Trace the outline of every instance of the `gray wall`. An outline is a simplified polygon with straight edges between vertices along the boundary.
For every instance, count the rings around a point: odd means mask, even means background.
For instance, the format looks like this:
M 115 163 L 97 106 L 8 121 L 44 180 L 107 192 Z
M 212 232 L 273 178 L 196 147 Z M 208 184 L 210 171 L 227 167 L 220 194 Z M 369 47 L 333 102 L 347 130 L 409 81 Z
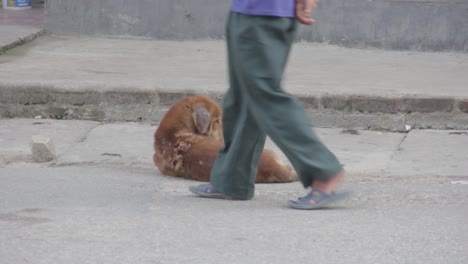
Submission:
M 221 38 L 224 34 L 224 26 L 230 0 L 46 0 L 46 30 L 52 33 L 79 35 L 123 35 L 147 37 L 161 39 L 185 39 L 208 38 Z
M 331 0 L 322 0 L 316 16 L 318 23 L 314 29 L 302 31 L 301 37 L 307 40 L 327 42 L 349 46 L 371 46 L 390 49 L 450 50 L 457 50 L 468 51 L 468 0 Z
M 353 47 L 365 47 L 370 46 L 388 49 L 445 50 L 468 51 L 468 0 L 321 0 L 315 16 L 318 22 L 314 27 L 302 27 L 297 38 L 309 41 L 324 42 Z M 49 33 L 75 35 L 114 36 L 134 36 L 161 39 L 196 39 L 221 38 L 224 34 L 225 19 L 231 0 L 66 0 L 46 0 L 46 29 Z

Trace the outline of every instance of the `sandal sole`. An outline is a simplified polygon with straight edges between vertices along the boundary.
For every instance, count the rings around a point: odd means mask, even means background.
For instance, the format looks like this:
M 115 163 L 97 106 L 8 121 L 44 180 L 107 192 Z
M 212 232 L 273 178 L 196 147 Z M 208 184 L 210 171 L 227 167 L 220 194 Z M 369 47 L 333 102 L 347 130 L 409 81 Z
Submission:
M 351 195 L 351 192 L 347 191 L 348 192 L 340 192 L 322 200 L 316 204 L 311 204 L 303 205 L 299 204 L 292 200 L 288 200 L 288 205 L 290 208 L 302 210 L 312 210 L 325 208 L 327 206 L 333 203 L 343 200 L 347 198 Z

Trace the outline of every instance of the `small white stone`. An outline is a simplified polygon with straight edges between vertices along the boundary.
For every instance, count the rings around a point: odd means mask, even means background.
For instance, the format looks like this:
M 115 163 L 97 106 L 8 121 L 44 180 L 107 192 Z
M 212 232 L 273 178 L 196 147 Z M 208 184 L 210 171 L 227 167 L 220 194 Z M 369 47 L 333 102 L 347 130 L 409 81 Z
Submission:
M 54 145 L 51 140 L 50 138 L 38 135 L 34 135 L 36 136 L 32 136 L 31 143 L 31 148 L 33 159 L 34 161 L 39 162 L 47 162 L 56 159 L 56 153 Z
M 36 116 L 35 115 L 34 119 L 42 119 L 42 116 L 40 115 Z
M 407 131 L 409 131 L 413 128 L 409 125 L 405 125 L 406 132 Z

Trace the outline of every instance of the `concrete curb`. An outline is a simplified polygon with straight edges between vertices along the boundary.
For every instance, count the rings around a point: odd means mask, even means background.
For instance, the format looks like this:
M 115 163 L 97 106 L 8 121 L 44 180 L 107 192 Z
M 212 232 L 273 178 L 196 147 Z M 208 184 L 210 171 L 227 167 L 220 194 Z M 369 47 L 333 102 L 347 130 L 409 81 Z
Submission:
M 45 29 L 42 29 L 37 32 L 21 38 L 19 38 L 15 41 L 9 44 L 2 46 L 0 46 L 0 55 L 1 55 L 7 52 L 7 51 L 24 44 L 30 42 L 39 37 L 45 35 L 46 32 Z
M 206 95 L 221 104 L 224 94 L 217 92 L 188 90 L 184 91 L 165 90 L 155 91 L 128 89 L 124 87 L 111 87 L 102 92 L 90 89 L 69 91 L 53 87 L 48 87 L 26 84 L 20 86 L 0 83 L 0 118 L 7 118 L 19 117 L 32 118 L 39 116 L 43 118 L 88 120 L 101 121 L 129 121 L 158 122 L 173 103 L 184 96 L 199 95 Z M 410 128 L 455 129 L 468 130 L 468 98 L 407 96 L 387 97 L 360 95 L 334 95 L 327 94 L 310 96 L 296 95 L 303 103 L 309 115 L 312 124 L 317 127 L 343 127 L 361 129 L 380 129 L 394 131 L 405 131 Z

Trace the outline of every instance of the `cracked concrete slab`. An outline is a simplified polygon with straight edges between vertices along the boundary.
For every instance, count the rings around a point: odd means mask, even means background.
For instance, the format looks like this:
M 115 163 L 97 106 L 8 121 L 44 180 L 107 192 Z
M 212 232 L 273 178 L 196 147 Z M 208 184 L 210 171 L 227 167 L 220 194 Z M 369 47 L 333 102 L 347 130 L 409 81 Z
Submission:
M 330 148 L 341 161 L 348 172 L 355 174 L 371 174 L 376 176 L 380 175 L 396 149 L 398 145 L 404 137 L 405 133 L 393 133 L 381 131 L 352 130 L 332 129 L 325 130 L 319 129 L 318 132 L 320 137 L 323 138 L 324 143 Z M 358 133 L 356 135 L 354 131 Z
M 464 131 L 425 130 L 412 130 L 401 145 L 394 155 L 386 170 L 386 175 L 395 175 L 418 176 L 426 175 L 453 176 L 468 176 L 468 133 Z
M 89 121 L 61 120 L 39 119 L 0 119 L 0 167 L 2 164 L 2 159 L 4 164 L 14 163 L 33 162 L 30 144 L 32 135 L 41 135 L 50 138 L 53 142 L 58 156 L 62 155 L 73 145 L 81 141 L 92 128 L 99 124 L 99 122 Z
M 15 119 L 11 120 L 0 120 L 0 140 L 3 145 L 0 154 L 3 166 L 24 166 L 28 165 L 41 166 L 67 166 L 75 164 L 102 166 L 109 165 L 148 168 L 157 170 L 152 163 L 153 147 L 153 136 L 158 126 L 141 123 L 113 123 L 103 124 L 87 121 L 64 121 L 24 119 Z M 315 128 L 316 133 L 319 137 L 336 155 L 350 175 L 360 174 L 378 177 L 396 175 L 413 175 L 468 176 L 468 150 L 460 146 L 468 145 L 467 131 L 460 131 L 413 130 L 408 134 L 379 131 L 356 130 L 329 128 Z M 51 138 L 56 145 L 58 158 L 54 163 L 38 164 L 32 162 L 29 143 L 33 134 L 42 134 Z M 286 157 L 269 138 L 264 147 L 272 149 L 279 154 L 283 161 L 288 162 Z
M 147 124 L 137 123 L 115 123 L 100 125 L 91 131 L 83 142 L 75 146 L 59 158 L 56 165 L 83 164 L 109 164 L 140 167 L 154 167 L 152 159 L 153 151 L 153 135 L 158 127 Z M 350 173 L 364 173 L 368 174 L 381 173 L 404 136 L 402 133 L 395 133 L 374 131 L 352 130 L 352 133 L 342 129 L 320 128 L 315 131 L 324 142 L 338 157 Z M 272 141 L 268 138 L 265 147 L 273 150 L 279 154 L 286 163 L 287 159 Z
M 382 174 L 388 163 L 393 153 L 397 148 L 402 139 L 405 137 L 405 133 L 395 133 L 379 131 L 354 130 L 331 128 L 315 128 L 315 132 L 324 143 L 338 158 L 348 172 L 352 174 L 372 174 L 378 175 Z M 269 138 L 266 145 L 280 154 L 283 160 L 287 158 Z
M 153 144 L 153 137 L 156 127 L 148 124 L 136 123 L 128 122 L 130 123 L 122 123 L 102 124 L 91 131 L 83 142 L 75 146 L 57 160 L 57 165 L 82 164 L 114 164 L 138 166 L 152 166 Z

